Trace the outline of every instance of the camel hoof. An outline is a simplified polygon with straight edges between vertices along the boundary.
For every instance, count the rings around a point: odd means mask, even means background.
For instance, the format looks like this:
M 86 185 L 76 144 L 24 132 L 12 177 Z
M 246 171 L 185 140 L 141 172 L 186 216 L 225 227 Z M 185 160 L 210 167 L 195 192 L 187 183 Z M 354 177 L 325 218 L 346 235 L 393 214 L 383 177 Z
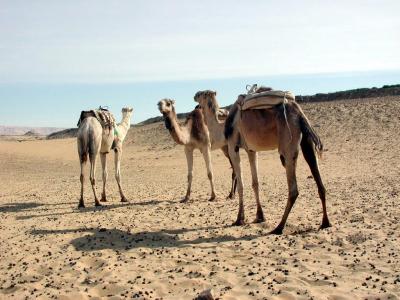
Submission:
M 101 207 L 103 205 L 99 202 L 95 202 L 95 206 L 97 207 Z
M 261 223 L 265 222 L 265 218 L 264 217 L 260 218 L 259 219 L 258 217 L 254 219 L 253 222 L 254 224 Z
M 239 219 L 235 221 L 232 225 L 233 226 L 242 226 L 246 224 L 244 220 L 239 220 Z
M 322 230 L 328 228 L 332 226 L 328 220 L 327 222 L 323 222 L 319 228 L 319 230 Z
M 215 201 L 216 200 L 216 196 L 214 195 L 213 197 L 212 195 L 208 201 L 211 202 Z
M 235 195 L 230 193 L 226 198 L 226 199 L 230 199 L 231 200 L 235 199 Z
M 269 234 L 274 235 L 281 235 L 282 233 L 282 229 L 278 227 L 276 228 L 270 232 L 269 233 Z
M 85 207 L 84 203 L 79 203 L 78 208 L 85 208 Z
M 122 199 L 121 197 L 121 202 L 125 203 L 129 202 L 124 196 Z
M 187 203 L 188 202 L 190 198 L 188 197 L 183 198 L 180 202 L 181 203 Z
M 106 198 L 102 198 L 101 197 L 100 202 L 107 202 L 107 199 Z

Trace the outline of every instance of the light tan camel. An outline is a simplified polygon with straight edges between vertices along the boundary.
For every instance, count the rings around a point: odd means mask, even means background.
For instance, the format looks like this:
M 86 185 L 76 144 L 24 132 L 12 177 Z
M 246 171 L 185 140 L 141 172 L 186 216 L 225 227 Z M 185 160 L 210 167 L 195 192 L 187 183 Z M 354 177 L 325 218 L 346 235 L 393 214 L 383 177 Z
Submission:
M 120 165 L 122 154 L 122 144 L 127 134 L 130 127 L 130 122 L 133 109 L 131 108 L 122 108 L 122 121 L 113 128 L 104 128 L 96 117 L 90 116 L 82 119 L 82 113 L 81 116 L 81 120 L 77 135 L 77 142 L 81 168 L 80 183 L 81 181 L 81 195 L 78 208 L 85 207 L 84 202 L 84 180 L 85 182 L 84 169 L 89 156 L 90 164 L 90 180 L 95 200 L 95 206 L 101 206 L 96 194 L 95 183 L 96 163 L 98 154 L 100 154 L 102 167 L 103 189 L 102 196 L 100 200 L 104 202 L 107 201 L 106 194 L 106 184 L 108 176 L 106 155 L 113 149 L 115 153 L 115 176 L 118 186 L 121 198 L 121 202 L 127 202 L 121 187 L 121 178 Z
M 304 157 L 310 168 L 317 185 L 320 199 L 322 203 L 323 215 L 321 229 L 331 226 L 328 217 L 326 207 L 326 192 L 320 175 L 316 153 L 321 154 L 323 150 L 323 146 L 319 137 L 311 126 L 300 106 L 295 101 L 276 106 L 272 109 L 240 110 L 239 103 L 244 99 L 245 95 L 240 95 L 230 111 L 225 128 L 225 135 L 228 141 L 229 154 L 232 160 L 238 182 L 239 204 L 239 210 L 236 222 L 232 225 L 241 225 L 245 223 L 243 200 L 243 187 L 239 149 L 244 148 L 247 152 L 250 164 L 252 176 L 252 185 L 255 195 L 257 206 L 257 210 L 255 222 L 264 222 L 265 220 L 260 202 L 259 195 L 257 152 L 278 148 L 282 164 L 286 170 L 289 193 L 286 207 L 279 225 L 270 233 L 275 234 L 281 234 L 291 210 L 298 196 L 298 190 L 296 178 L 296 164 L 300 146 Z
M 198 148 L 202 154 L 206 164 L 207 172 L 211 187 L 211 196 L 209 201 L 215 200 L 215 193 L 211 160 L 211 146 L 209 132 L 200 108 L 194 109 L 188 116 L 185 122 L 182 126 L 178 123 L 174 105 L 175 101 L 170 99 L 162 99 L 158 104 L 159 109 L 164 118 L 165 126 L 169 130 L 170 134 L 176 143 L 184 146 L 184 149 L 187 161 L 188 169 L 188 173 L 187 177 L 188 181 L 187 192 L 185 198 L 180 202 L 187 202 L 190 198 L 193 174 L 193 151 Z
M 194 97 L 195 102 L 199 103 L 203 113 L 205 121 L 209 130 L 211 142 L 211 150 L 221 149 L 224 154 L 228 159 L 232 168 L 232 181 L 230 195 L 229 193 L 228 198 L 233 199 L 235 194 L 236 186 L 236 178 L 233 167 L 232 162 L 229 156 L 228 149 L 227 141 L 224 134 L 225 122 L 229 112 L 226 110 L 220 108 L 216 99 L 216 92 L 209 90 L 204 90 L 196 93 Z

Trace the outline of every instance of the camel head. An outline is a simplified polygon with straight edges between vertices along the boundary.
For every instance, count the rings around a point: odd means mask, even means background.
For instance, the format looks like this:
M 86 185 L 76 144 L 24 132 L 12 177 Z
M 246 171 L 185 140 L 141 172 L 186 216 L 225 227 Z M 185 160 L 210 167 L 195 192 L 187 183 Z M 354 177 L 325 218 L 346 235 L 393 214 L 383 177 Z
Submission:
M 194 98 L 195 102 L 198 102 L 200 106 L 204 111 L 206 113 L 210 114 L 215 117 L 218 122 L 218 113 L 220 109 L 216 99 L 216 94 L 218 94 L 214 91 L 208 90 L 204 90 L 206 91 L 199 91 L 195 94 Z
M 174 100 L 165 98 L 158 102 L 158 107 L 160 112 L 165 116 L 169 114 L 171 112 L 175 112 L 175 108 L 174 106 L 175 102 Z
M 127 116 L 130 118 L 132 114 L 133 110 L 133 108 L 129 107 L 124 107 L 123 109 L 122 107 L 122 112 L 123 118 Z
M 133 108 L 131 107 L 125 107 L 123 108 L 122 109 L 122 114 L 132 114 L 133 110 Z

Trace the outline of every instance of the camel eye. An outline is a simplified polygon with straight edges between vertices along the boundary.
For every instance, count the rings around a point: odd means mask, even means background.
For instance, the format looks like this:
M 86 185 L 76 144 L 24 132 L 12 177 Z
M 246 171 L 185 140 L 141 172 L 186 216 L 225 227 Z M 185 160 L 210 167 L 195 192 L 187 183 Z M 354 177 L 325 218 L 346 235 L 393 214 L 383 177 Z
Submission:
M 170 103 L 168 101 L 167 106 L 170 106 Z

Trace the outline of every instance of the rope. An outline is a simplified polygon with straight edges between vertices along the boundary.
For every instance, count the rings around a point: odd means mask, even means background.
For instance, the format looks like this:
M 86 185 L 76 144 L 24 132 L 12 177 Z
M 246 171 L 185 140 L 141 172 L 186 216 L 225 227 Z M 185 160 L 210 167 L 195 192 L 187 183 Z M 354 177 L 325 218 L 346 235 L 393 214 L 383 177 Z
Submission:
M 283 107 L 284 115 L 287 127 L 289 131 L 290 137 L 290 141 L 292 141 L 293 137 L 291 131 L 287 117 L 286 106 L 286 105 L 288 102 L 287 98 L 286 97 L 286 92 L 285 92 L 283 104 L 282 103 Z

